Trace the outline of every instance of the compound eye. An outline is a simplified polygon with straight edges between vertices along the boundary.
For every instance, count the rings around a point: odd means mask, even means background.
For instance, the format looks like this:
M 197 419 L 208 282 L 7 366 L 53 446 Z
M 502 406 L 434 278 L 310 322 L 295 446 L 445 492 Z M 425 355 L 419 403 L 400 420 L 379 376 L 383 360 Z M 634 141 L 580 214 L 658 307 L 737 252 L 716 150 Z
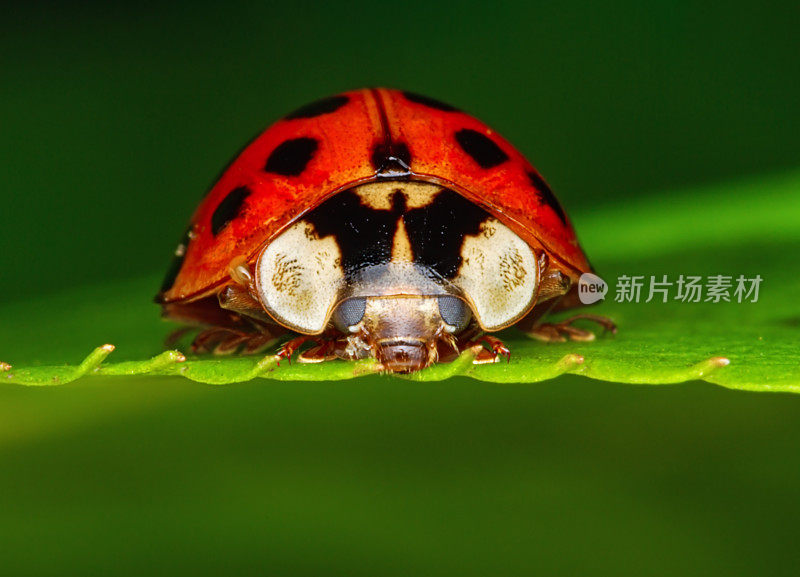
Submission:
M 444 322 L 454 328 L 451 333 L 459 333 L 467 327 L 471 318 L 471 313 L 467 304 L 459 298 L 451 296 L 440 296 L 438 300 L 440 314 Z
M 345 333 L 350 332 L 349 328 L 360 323 L 364 315 L 366 307 L 366 298 L 359 298 L 357 297 L 348 299 L 340 303 L 336 308 L 331 319 L 336 328 Z

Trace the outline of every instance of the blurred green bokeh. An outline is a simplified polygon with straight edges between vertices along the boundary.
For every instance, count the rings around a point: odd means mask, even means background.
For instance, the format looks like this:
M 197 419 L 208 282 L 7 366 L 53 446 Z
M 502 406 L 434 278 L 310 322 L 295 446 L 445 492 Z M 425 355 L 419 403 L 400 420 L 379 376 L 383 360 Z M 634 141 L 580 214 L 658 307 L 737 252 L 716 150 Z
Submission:
M 87 380 L 57 389 L 0 388 L 0 562 L 6 575 L 389 575 L 650 575 L 667 576 L 796 575 L 800 472 L 797 456 L 800 396 L 734 393 L 702 383 L 677 387 L 630 387 L 569 377 L 537 385 L 499 386 L 462 379 L 430 384 L 371 378 L 340 383 L 252 383 L 212 388 L 176 379 Z
M 0 573 L 12 575 L 130 574 L 409 575 L 795 575 L 800 558 L 794 533 L 800 513 L 800 397 L 725 391 L 705 384 L 650 388 L 615 385 L 569 376 L 537 385 L 499 386 L 460 379 L 433 384 L 373 377 L 342 383 L 250 383 L 217 389 L 169 378 L 94 379 L 56 388 L 0 387 Z M 285 112 L 320 96 L 362 86 L 389 85 L 425 93 L 473 112 L 516 144 L 549 180 L 578 227 L 594 211 L 650 195 L 655 202 L 679 202 L 711 219 L 715 208 L 663 193 L 695 185 L 800 168 L 800 71 L 797 3 L 424 3 L 147 3 L 35 2 L 10 5 L 0 22 L 0 298 L 20 313 L 42 305 L 36 295 L 117 278 L 150 278 L 164 268 L 186 221 L 217 173 L 244 141 Z M 43 321 L 19 334 L 21 352 L 49 346 L 57 327 Z M 611 238 L 588 238 L 600 257 L 594 265 L 615 271 Z M 106 294 L 95 305 L 137 316 Z M 158 342 L 132 344 L 133 354 L 149 354 Z M 72 342 L 69 350 L 88 350 L 98 342 Z M 142 283 L 142 303 L 157 287 Z M 626 239 L 626 250 L 635 257 L 635 240 Z

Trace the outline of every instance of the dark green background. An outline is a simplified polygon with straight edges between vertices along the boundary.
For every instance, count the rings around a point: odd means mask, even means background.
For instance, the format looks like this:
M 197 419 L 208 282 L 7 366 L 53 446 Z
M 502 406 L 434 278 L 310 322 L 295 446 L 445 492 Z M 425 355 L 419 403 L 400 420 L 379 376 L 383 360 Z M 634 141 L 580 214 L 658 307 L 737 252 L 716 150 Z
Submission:
M 374 377 L 339 383 L 250 383 L 217 388 L 169 378 L 90 379 L 58 388 L 0 387 L 0 573 L 45 575 L 254 573 L 274 575 L 795 575 L 799 559 L 795 532 L 800 518 L 800 396 L 735 393 L 700 383 L 671 387 L 630 387 L 568 376 L 536 385 L 500 386 L 460 379 L 435 384 Z M 795 3 L 539 3 L 311 3 L 307 2 L 199 4 L 34 2 L 9 7 L 0 22 L 0 298 L 20 316 L 68 299 L 42 300 L 38 294 L 125 278 L 142 287 L 140 303 L 150 299 L 185 223 L 217 173 L 243 142 L 285 112 L 323 95 L 363 86 L 388 85 L 425 93 L 473 112 L 514 142 L 547 177 L 580 230 L 582 214 L 647 194 L 667 205 L 675 191 L 701 183 L 778 173 L 800 166 L 797 136 L 800 113 L 800 10 Z M 60 326 L 28 326 L 18 350 L 50 346 Z M 140 313 L 96 287 L 84 292 L 114 318 Z M 130 347 L 137 352 L 155 350 L 163 330 L 155 327 L 153 340 Z M 99 343 L 69 343 L 68 349 L 88 350 Z M 0 350 L 0 359 L 14 362 L 15 351 Z M 714 207 L 696 206 L 712 219 Z
M 279 116 L 309 100 L 355 87 L 385 85 L 419 91 L 471 111 L 515 143 L 543 173 L 579 225 L 580 212 L 597 205 L 685 185 L 794 167 L 800 164 L 797 130 L 800 123 L 800 35 L 796 34 L 800 10 L 796 2 L 700 4 L 692 2 L 532 3 L 342 3 L 293 1 L 282 3 L 226 3 L 224 7 L 194 3 L 27 3 L 11 9 L 0 22 L 0 131 L 3 269 L 0 292 L 4 297 L 163 269 L 190 215 L 220 169 L 244 142 Z

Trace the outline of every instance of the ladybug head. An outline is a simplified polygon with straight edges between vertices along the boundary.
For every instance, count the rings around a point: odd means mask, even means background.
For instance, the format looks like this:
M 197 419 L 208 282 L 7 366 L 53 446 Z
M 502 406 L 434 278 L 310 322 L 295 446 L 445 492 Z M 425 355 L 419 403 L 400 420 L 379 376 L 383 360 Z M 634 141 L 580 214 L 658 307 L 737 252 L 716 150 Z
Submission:
M 335 326 L 344 333 L 358 333 L 374 356 L 388 372 L 409 373 L 425 368 L 438 360 L 438 344 L 442 341 L 447 342 L 455 334 L 465 329 L 471 319 L 470 311 L 467 305 L 455 296 L 424 296 L 398 295 L 348 299 L 339 305 L 334 313 L 332 320 Z

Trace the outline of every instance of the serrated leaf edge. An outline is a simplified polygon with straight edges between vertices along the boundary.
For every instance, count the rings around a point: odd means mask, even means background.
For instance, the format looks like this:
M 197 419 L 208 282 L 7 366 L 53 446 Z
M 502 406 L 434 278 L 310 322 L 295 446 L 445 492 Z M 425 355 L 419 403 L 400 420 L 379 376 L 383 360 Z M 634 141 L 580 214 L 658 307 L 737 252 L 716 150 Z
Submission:
M 77 367 L 37 367 L 35 371 L 49 374 L 44 377 L 35 377 L 28 374 L 29 370 L 12 371 L 11 364 L 0 363 L 4 374 L 0 374 L 0 381 L 27 386 L 55 386 L 67 384 L 86 376 L 177 375 L 203 384 L 222 385 L 244 382 L 259 378 L 279 380 L 303 380 L 301 376 L 281 374 L 278 359 L 273 355 L 266 356 L 244 371 L 226 371 L 221 374 L 200 370 L 209 366 L 205 363 L 219 363 L 219 360 L 188 360 L 180 351 L 170 350 L 144 361 L 131 361 L 102 365 L 103 361 L 114 351 L 114 345 L 107 344 L 94 349 Z M 401 378 L 414 381 L 439 381 L 458 376 L 464 376 L 491 382 L 536 382 L 551 379 L 566 373 L 576 373 L 593 379 L 620 382 L 618 377 L 606 377 L 601 373 L 584 365 L 584 357 L 576 354 L 568 354 L 552 364 L 544 366 L 537 377 L 524 381 L 501 378 L 492 378 L 480 373 L 480 365 L 472 364 L 477 351 L 467 350 L 451 363 L 434 365 L 422 371 L 408 375 L 396 375 Z M 708 379 L 718 370 L 728 365 L 730 361 L 724 357 L 714 356 L 683 369 L 678 369 L 655 381 L 645 377 L 639 379 L 635 374 L 623 382 L 632 384 L 674 384 L 694 380 L 716 381 Z M 333 378 L 348 379 L 381 372 L 381 366 L 372 359 L 346 364 Z M 729 383 L 714 383 L 731 388 L 800 392 L 800 387 L 782 385 L 778 387 L 744 385 L 740 387 Z

